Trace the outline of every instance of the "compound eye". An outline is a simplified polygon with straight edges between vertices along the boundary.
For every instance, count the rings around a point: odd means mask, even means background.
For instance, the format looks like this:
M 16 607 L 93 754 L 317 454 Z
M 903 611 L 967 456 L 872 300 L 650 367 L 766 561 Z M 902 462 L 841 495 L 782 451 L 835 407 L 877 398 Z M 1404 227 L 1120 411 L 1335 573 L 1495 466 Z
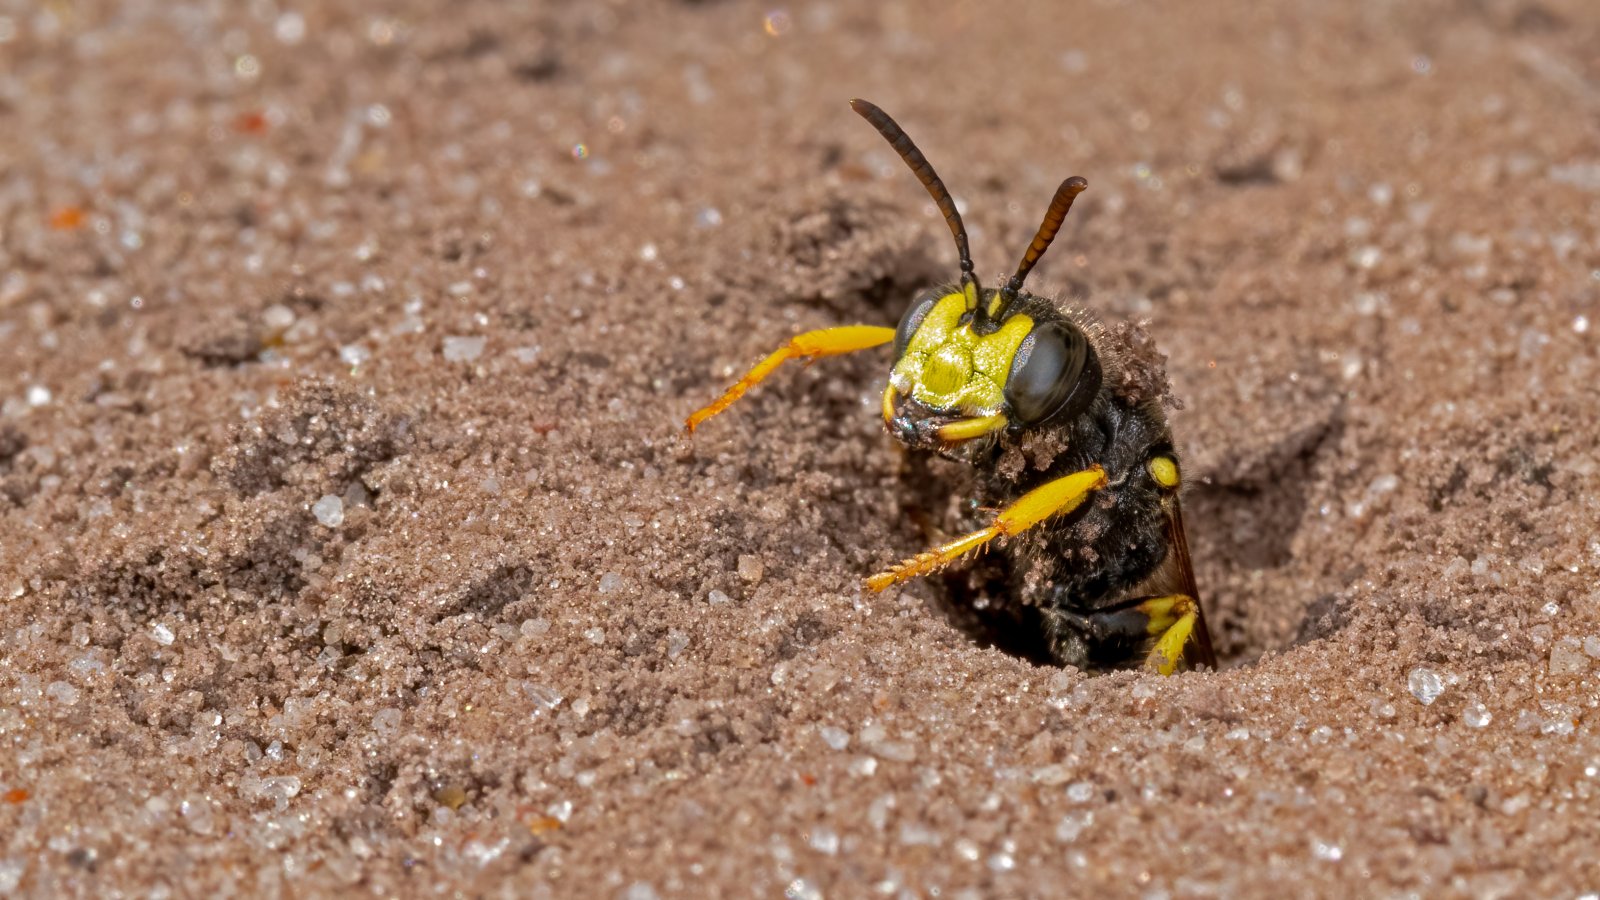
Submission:
M 941 293 L 935 290 L 926 290 L 915 297 L 900 321 L 895 334 L 895 360 L 903 357 L 911 338 L 920 327 L 923 321 L 940 299 Z
M 1063 413 L 1076 414 L 1086 409 L 1100 388 L 1101 371 L 1093 350 L 1083 332 L 1072 324 L 1046 323 L 1035 327 L 1023 341 L 1015 354 L 1005 388 L 1005 396 L 1014 419 L 1024 425 L 1040 424 Z

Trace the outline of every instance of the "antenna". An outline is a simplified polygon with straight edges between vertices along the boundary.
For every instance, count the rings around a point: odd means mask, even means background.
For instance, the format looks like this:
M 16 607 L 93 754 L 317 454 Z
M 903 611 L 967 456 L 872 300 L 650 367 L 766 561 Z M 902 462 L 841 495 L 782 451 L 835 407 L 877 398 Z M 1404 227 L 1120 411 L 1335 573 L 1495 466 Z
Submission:
M 959 256 L 962 289 L 967 299 L 967 309 L 978 310 L 978 287 L 969 250 L 967 233 L 951 195 L 932 166 L 914 143 L 890 116 L 874 104 L 861 99 L 851 99 L 850 106 L 879 132 L 891 145 L 926 189 L 945 218 L 955 240 Z
M 997 318 L 1018 294 L 1027 276 L 1054 240 L 1076 196 L 1087 188 L 1087 181 L 1078 175 L 1065 180 L 1058 188 L 1048 208 L 1042 223 L 1022 259 L 1016 272 L 1000 291 L 999 304 L 993 317 Z

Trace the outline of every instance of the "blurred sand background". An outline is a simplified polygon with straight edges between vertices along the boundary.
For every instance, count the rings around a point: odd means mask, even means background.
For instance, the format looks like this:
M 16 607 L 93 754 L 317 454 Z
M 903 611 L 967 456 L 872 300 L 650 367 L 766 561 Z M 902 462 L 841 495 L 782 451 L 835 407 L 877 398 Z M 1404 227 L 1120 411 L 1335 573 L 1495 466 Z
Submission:
M 914 897 L 1575 896 L 1600 890 L 1600 450 L 1600 9 L 1581 1 L 984 4 L 37 2 L 0 1 L 0 894 L 21 896 L 402 895 Z M 906 457 L 873 416 L 888 358 L 876 352 L 784 372 L 687 443 L 681 418 L 794 331 L 852 321 L 892 324 L 915 289 L 956 272 L 943 223 L 887 146 L 844 105 L 853 95 L 879 102 L 920 142 L 965 208 L 980 275 L 1008 272 L 1059 180 L 1080 173 L 1091 183 L 1031 286 L 1147 326 L 1167 355 L 1190 482 L 1187 524 L 1224 671 L 1088 678 L 1009 655 L 973 624 L 961 575 L 871 595 L 859 579 L 937 538 L 961 508 L 960 472 Z

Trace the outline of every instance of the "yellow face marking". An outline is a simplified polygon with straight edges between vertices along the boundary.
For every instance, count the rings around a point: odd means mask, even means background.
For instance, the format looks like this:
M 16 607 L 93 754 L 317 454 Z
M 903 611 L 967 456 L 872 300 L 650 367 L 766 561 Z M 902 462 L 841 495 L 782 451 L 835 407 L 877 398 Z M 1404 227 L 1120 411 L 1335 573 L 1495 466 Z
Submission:
M 965 308 L 968 311 L 977 309 L 979 302 L 978 288 L 976 282 L 972 280 L 965 280 L 962 286 L 962 295 Z
M 959 321 L 968 310 L 968 298 L 963 292 L 942 296 L 909 340 L 905 352 L 891 373 L 891 385 L 933 410 L 958 411 L 974 417 L 993 416 L 1004 406 L 1004 389 L 1016 351 L 1034 325 L 1030 317 L 1020 314 L 1010 317 L 996 332 L 980 336 Z
M 1149 461 L 1148 468 L 1151 476 L 1160 487 L 1170 489 L 1177 487 L 1180 482 L 1180 475 L 1175 461 L 1169 457 L 1163 456 L 1158 456 Z

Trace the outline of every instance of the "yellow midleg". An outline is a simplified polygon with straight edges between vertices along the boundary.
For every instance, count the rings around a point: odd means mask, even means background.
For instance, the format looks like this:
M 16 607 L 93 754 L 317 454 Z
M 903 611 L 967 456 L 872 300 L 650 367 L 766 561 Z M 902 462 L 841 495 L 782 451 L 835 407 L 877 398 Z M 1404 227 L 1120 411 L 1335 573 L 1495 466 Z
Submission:
M 795 358 L 811 359 L 863 350 L 894 341 L 895 329 L 889 327 L 856 325 L 817 330 L 796 335 L 785 345 L 764 358 L 714 402 L 694 412 L 686 421 L 686 431 L 692 434 L 701 423 L 726 409 L 751 388 L 763 380 L 784 361 Z
M 1172 595 L 1149 599 L 1137 607 L 1149 617 L 1149 633 L 1159 636 L 1147 659 L 1147 664 L 1163 676 L 1173 674 L 1182 659 L 1184 649 L 1198 620 L 1198 611 L 1194 599 L 1185 595 Z
M 961 537 L 905 561 L 867 579 L 867 586 L 876 591 L 881 591 L 893 584 L 936 571 L 997 537 L 1018 534 L 1054 515 L 1067 513 L 1078 507 L 1092 491 L 1104 487 L 1107 482 L 1103 469 L 1097 465 L 1047 483 L 1029 492 L 998 513 L 992 525 Z
M 1147 632 L 1152 635 L 1160 635 L 1171 627 L 1180 616 L 1192 606 L 1192 601 L 1188 596 L 1175 594 L 1150 598 L 1137 604 L 1136 609 L 1145 614 L 1148 620 Z

